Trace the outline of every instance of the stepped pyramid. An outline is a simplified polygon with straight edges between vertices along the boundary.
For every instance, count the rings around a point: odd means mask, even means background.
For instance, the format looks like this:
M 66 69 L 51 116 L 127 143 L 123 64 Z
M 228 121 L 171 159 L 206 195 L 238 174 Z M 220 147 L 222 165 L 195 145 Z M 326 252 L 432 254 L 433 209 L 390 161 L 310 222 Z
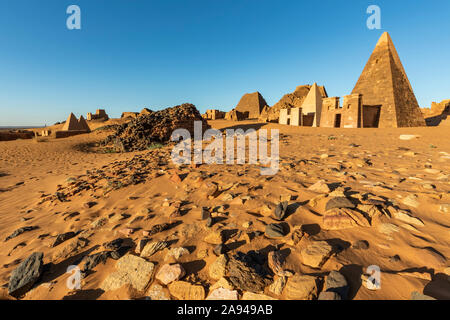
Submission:
M 379 128 L 392 127 L 402 127 L 425 126 L 425 121 L 421 112 L 416 98 L 391 38 L 386 31 L 380 38 L 351 94 L 362 94 L 363 104 L 367 106 L 380 106 Z
M 79 129 L 79 123 L 77 119 L 73 113 L 71 113 L 65 123 L 62 129 L 62 131 L 81 130 L 83 129 Z
M 322 94 L 319 90 L 319 88 L 316 83 L 314 83 L 305 99 L 302 104 L 301 106 L 302 110 L 302 114 L 306 114 L 315 113 L 315 114 L 312 126 L 316 127 L 320 126 L 320 120 L 322 109 Z

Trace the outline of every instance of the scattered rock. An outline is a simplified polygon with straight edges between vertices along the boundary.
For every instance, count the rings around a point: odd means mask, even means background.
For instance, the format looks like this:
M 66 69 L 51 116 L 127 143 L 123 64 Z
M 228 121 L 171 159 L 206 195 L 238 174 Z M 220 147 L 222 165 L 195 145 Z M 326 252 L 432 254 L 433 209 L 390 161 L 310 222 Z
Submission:
M 337 271 L 331 271 L 325 279 L 325 290 L 329 292 L 334 292 L 338 294 L 341 299 L 346 300 L 348 297 L 349 287 L 346 279 L 342 274 Z
M 217 230 L 210 232 L 204 239 L 205 242 L 211 244 L 217 245 L 222 244 L 225 240 L 225 236 L 223 230 Z
M 157 252 L 164 249 L 169 246 L 169 243 L 166 241 L 157 241 L 153 242 L 146 244 L 140 255 L 141 257 L 148 258 L 150 257 Z
M 357 224 L 350 216 L 346 214 L 341 210 L 334 211 L 334 210 L 328 213 L 324 216 L 323 217 L 323 221 L 322 228 L 325 230 L 340 230 L 352 228 L 356 226 Z
M 348 198 L 344 197 L 333 197 L 327 202 L 326 207 L 326 211 L 333 210 L 331 209 L 350 208 L 355 208 L 356 206 L 355 204 L 351 202 Z
M 281 224 L 277 224 L 274 223 L 266 225 L 265 234 L 268 238 L 280 238 L 285 236 L 285 232 L 283 227 Z
M 226 255 L 221 255 L 210 265 L 209 270 L 209 274 L 212 279 L 219 279 L 225 276 L 226 272 L 227 264 L 228 260 Z
M 212 290 L 208 297 L 207 296 L 206 300 L 238 300 L 238 293 L 236 290 L 232 290 L 220 287 L 216 289 Z
M 163 288 L 161 285 L 157 284 L 153 284 L 150 288 L 148 292 L 147 291 L 147 296 L 152 300 L 172 300 L 170 299 L 170 295 L 166 290 L 168 289 Z
M 326 184 L 324 180 L 319 180 L 308 188 L 308 190 L 315 192 L 322 193 L 328 193 L 331 191 L 328 185 L 329 184 Z
M 154 269 L 154 264 L 145 260 L 145 259 L 132 255 L 128 254 L 119 259 L 116 264 L 115 267 L 117 271 L 109 275 L 102 283 L 101 288 L 105 291 L 116 290 L 127 284 L 131 285 L 135 289 L 139 291 L 144 290 L 153 275 Z
M 368 241 L 364 240 L 359 240 L 355 242 L 352 247 L 355 249 L 361 250 L 365 250 L 369 249 L 369 245 Z
M 285 289 L 286 298 L 290 300 L 311 300 L 317 297 L 318 291 L 317 285 L 317 281 L 316 277 L 305 275 L 296 275 L 288 279 Z
M 288 202 L 286 201 L 282 201 L 284 202 L 280 202 L 276 207 L 274 213 L 275 218 L 278 220 L 283 220 L 286 214 L 287 209 L 288 205 Z
M 232 284 L 237 288 L 247 291 L 256 292 L 263 292 L 266 285 L 267 279 L 263 276 L 264 272 L 261 265 L 256 262 L 249 256 L 237 256 L 231 259 L 228 263 L 227 270 L 227 276 Z
M 205 291 L 203 287 L 204 286 L 190 284 L 189 282 L 181 281 L 177 281 L 169 284 L 168 288 L 171 295 L 180 300 L 205 300 Z
M 180 279 L 185 275 L 185 271 L 181 265 L 179 264 L 170 265 L 168 264 L 164 264 L 160 269 L 156 275 L 156 279 L 157 279 L 165 285 L 166 285 L 174 281 L 176 281 Z
M 302 259 L 302 263 L 313 268 L 321 268 L 323 265 L 330 257 L 333 252 L 333 247 L 325 241 L 316 241 L 305 248 L 301 252 Z
M 86 256 L 83 260 L 84 263 L 82 267 L 81 266 L 81 271 L 85 273 L 95 268 L 98 264 L 102 263 L 105 264 L 107 260 L 110 256 L 110 252 L 108 251 L 104 251 L 102 252 L 96 253 L 92 255 Z
M 23 295 L 30 290 L 40 277 L 43 271 L 43 253 L 39 252 L 34 252 L 30 256 L 20 263 L 18 267 L 11 274 L 8 286 L 8 291 L 9 295 L 17 298 Z
M 339 294 L 335 292 L 331 291 L 324 291 L 319 294 L 318 300 L 342 300 Z
M 72 256 L 88 245 L 89 241 L 85 238 L 84 238 L 80 236 L 76 238 L 73 238 L 65 242 L 63 246 L 58 246 L 54 252 L 52 258 L 52 260 L 66 259 Z
M 74 232 L 65 232 L 67 233 L 60 234 L 58 235 L 49 242 L 48 246 L 51 248 L 55 247 L 60 244 L 74 237 L 77 234 Z
M 284 274 L 284 265 L 285 263 L 284 258 L 280 251 L 272 251 L 268 253 L 268 265 L 269 267 L 275 275 L 278 275 L 283 276 Z
M 98 229 L 104 226 L 108 221 L 108 219 L 106 218 L 100 218 L 96 220 L 91 223 L 91 228 L 96 229 Z
M 188 249 L 181 247 L 177 247 L 179 248 L 174 248 L 170 249 L 168 253 L 166 254 L 165 259 L 166 261 L 171 259 L 172 258 L 176 261 L 178 261 L 182 256 L 187 255 L 190 253 Z
M 274 280 L 274 281 L 269 287 L 269 291 L 276 295 L 281 295 L 284 288 L 286 284 L 286 277 L 282 276 L 278 277 Z
M 278 300 L 276 299 L 271 297 L 263 294 L 258 294 L 250 292 L 244 292 L 244 293 L 241 300 Z
M 36 226 L 26 226 L 28 227 L 23 227 L 16 230 L 4 240 L 5 242 L 18 236 L 25 232 L 33 231 L 34 230 L 40 228 Z

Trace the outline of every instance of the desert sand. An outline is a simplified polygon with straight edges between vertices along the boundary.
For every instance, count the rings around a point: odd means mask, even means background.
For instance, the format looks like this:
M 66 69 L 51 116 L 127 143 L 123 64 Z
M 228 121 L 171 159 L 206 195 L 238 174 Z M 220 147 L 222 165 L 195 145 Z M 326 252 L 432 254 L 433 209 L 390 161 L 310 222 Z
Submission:
M 219 286 L 241 298 L 251 298 L 251 288 L 236 287 L 239 278 L 230 284 L 228 274 L 214 269 L 219 263 L 217 243 L 222 242 L 226 257 L 255 250 L 265 260 L 270 252 L 279 252 L 285 262 L 276 276 L 272 263 L 262 262 L 269 274 L 259 298 L 291 299 L 302 298 L 304 288 L 297 288 L 296 282 L 301 275 L 311 275 L 316 284 L 303 298 L 315 298 L 324 290 L 328 273 L 338 270 L 348 282 L 348 299 L 409 299 L 414 291 L 439 299 L 450 299 L 449 262 L 450 248 L 450 144 L 448 127 L 373 129 L 345 129 L 297 127 L 251 121 L 238 122 L 216 120 L 208 122 L 214 129 L 232 128 L 280 129 L 280 170 L 275 176 L 261 176 L 258 165 L 207 165 L 176 167 L 170 160 L 171 146 L 145 151 L 125 153 L 98 153 L 78 146 L 94 143 L 106 137 L 107 133 L 98 131 L 62 139 L 21 140 L 0 142 L 0 274 L 1 296 L 8 299 L 8 284 L 11 274 L 18 264 L 34 252 L 43 252 L 45 265 L 43 275 L 21 299 L 71 299 L 206 298 Z M 118 260 L 108 257 L 83 274 L 80 291 L 69 289 L 67 267 L 74 264 L 83 269 L 87 257 L 107 250 L 104 244 L 119 238 L 123 239 L 121 257 L 135 254 L 141 240 L 162 241 L 169 246 L 143 259 L 153 264 L 153 270 L 139 280 L 119 282 L 120 288 L 115 288 L 111 276 L 118 268 Z M 329 230 L 327 202 L 334 197 L 348 197 L 356 206 L 351 226 Z M 379 290 L 368 290 L 361 278 L 371 264 L 381 268 L 381 286 Z M 185 274 L 179 274 L 166 285 L 157 272 L 168 263 L 179 263 Z M 266 224 L 283 223 L 285 235 L 275 239 L 265 236 Z M 286 216 L 280 221 L 274 220 L 274 210 L 279 201 L 288 201 Z M 308 254 L 308 248 L 319 242 L 331 250 L 323 254 Z M 74 231 L 75 236 L 51 248 L 55 236 Z M 271 288 L 273 281 L 288 282 L 277 295 Z M 18 228 L 35 227 L 7 240 Z M 202 207 L 213 221 L 202 220 Z M 399 135 L 417 135 L 411 140 L 401 140 Z M 320 260 L 316 267 L 310 266 L 315 258 Z M 318 188 L 309 188 L 321 180 Z M 165 225 L 159 231 L 154 225 Z

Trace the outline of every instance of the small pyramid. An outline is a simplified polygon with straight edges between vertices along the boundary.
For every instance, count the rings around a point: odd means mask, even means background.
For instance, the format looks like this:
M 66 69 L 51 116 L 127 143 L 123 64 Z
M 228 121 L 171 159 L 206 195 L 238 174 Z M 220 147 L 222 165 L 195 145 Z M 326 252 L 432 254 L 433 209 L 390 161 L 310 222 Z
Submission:
M 77 119 L 73 113 L 71 113 L 65 123 L 62 129 L 62 131 L 80 130 L 79 128 L 79 124 Z
M 79 129 L 77 130 L 84 130 L 88 132 L 90 132 L 91 131 L 88 124 L 87 123 L 83 116 L 81 115 L 79 120 L 78 121 L 78 127 Z
M 258 118 L 261 113 L 263 109 L 267 104 L 265 100 L 262 95 L 258 92 L 253 92 L 255 93 L 250 93 L 243 95 L 235 109 L 240 112 L 244 114 L 248 118 Z
M 320 118 L 322 110 L 322 94 L 318 87 L 316 83 L 314 83 L 305 99 L 301 106 L 303 115 L 304 114 L 315 113 L 314 121 L 313 122 L 313 126 L 316 127 L 320 126 Z
M 375 106 L 380 107 L 379 128 L 392 127 L 405 127 L 424 126 L 425 122 L 412 88 L 394 45 L 389 34 L 385 31 L 380 38 L 351 94 L 362 94 L 363 104 L 369 106 Z

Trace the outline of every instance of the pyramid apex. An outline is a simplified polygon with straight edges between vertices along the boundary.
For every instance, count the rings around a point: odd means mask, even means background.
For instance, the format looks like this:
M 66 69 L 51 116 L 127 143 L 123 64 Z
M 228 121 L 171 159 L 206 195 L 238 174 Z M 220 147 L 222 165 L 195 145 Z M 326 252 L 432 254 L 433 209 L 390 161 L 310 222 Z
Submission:
M 392 40 L 388 32 L 384 32 L 379 39 L 376 46 L 377 46 L 388 43 L 392 42 Z

